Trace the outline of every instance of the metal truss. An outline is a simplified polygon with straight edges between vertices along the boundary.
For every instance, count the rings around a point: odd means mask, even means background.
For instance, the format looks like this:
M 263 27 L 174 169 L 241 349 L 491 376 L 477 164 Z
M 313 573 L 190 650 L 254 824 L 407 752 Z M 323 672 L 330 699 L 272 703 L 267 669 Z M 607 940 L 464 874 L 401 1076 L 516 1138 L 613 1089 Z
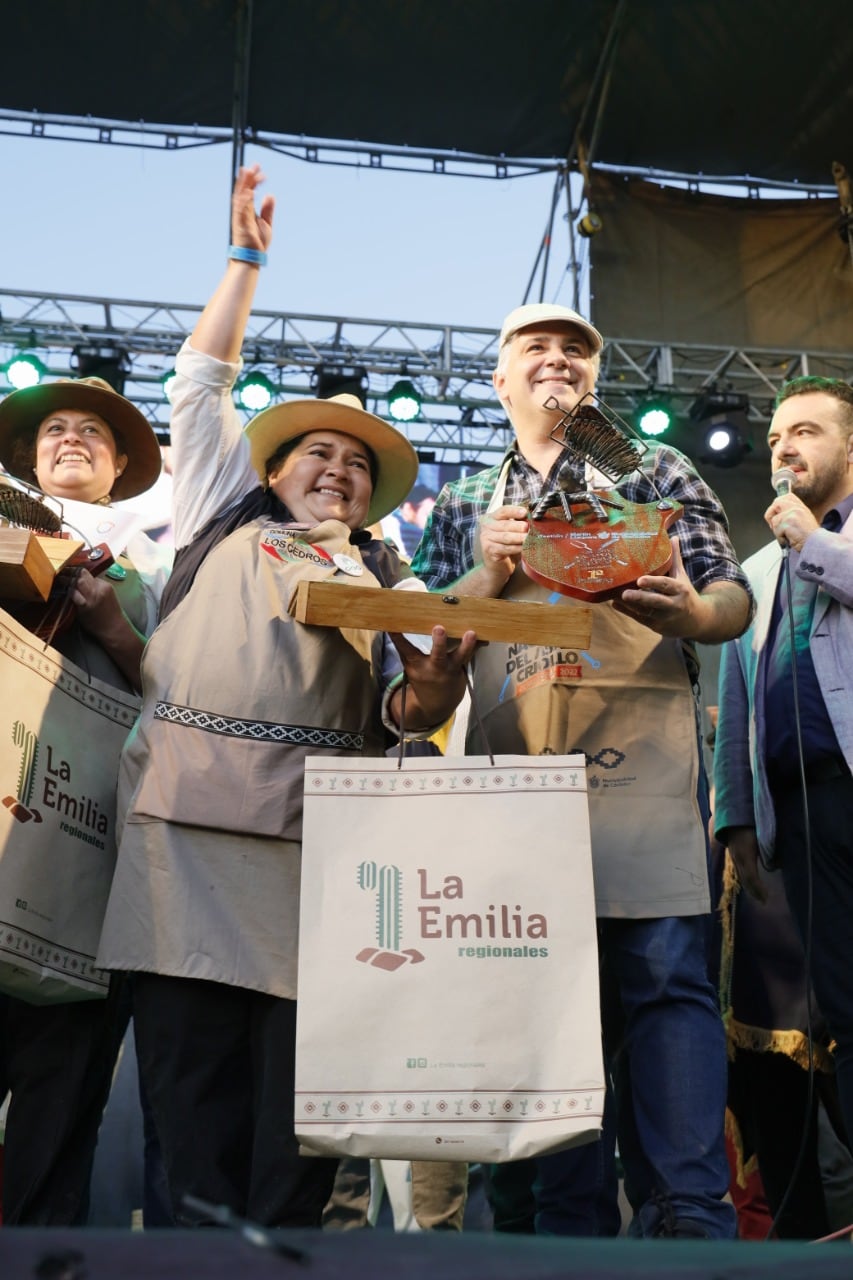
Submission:
M 240 131 L 240 144 L 263 147 L 306 162 L 395 171 L 502 179 L 558 171 L 566 163 L 555 159 L 536 159 L 501 157 L 449 150 L 416 148 L 312 138 L 254 130 L 248 127 Z M 102 118 L 70 116 L 0 109 L 0 134 L 161 150 L 183 150 L 219 144 L 234 145 L 234 129 L 225 127 L 164 125 Z
M 416 448 L 442 462 L 491 461 L 507 447 L 512 432 L 490 382 L 499 340 L 496 330 L 404 321 L 256 311 L 251 316 L 243 349 L 246 372 L 257 370 L 269 378 L 281 398 L 316 395 L 316 370 L 341 374 L 363 369 L 369 380 L 367 408 L 387 416 L 387 393 L 402 374 L 416 382 L 424 398 L 421 416 L 404 428 Z M 24 348 L 41 358 L 51 376 L 75 376 L 81 349 L 124 357 L 126 395 L 143 409 L 165 440 L 168 435 L 168 405 L 161 385 L 184 338 L 193 328 L 202 307 L 195 305 L 0 291 L 0 367 Z M 740 349 L 689 344 L 665 345 L 642 339 L 611 339 L 604 350 L 598 391 L 607 404 L 630 422 L 649 395 L 667 395 L 678 418 L 672 441 L 690 454 L 698 443 L 689 410 L 704 392 L 714 389 L 739 392 L 749 398 L 748 424 L 762 435 L 777 391 L 785 379 L 805 373 L 853 380 L 853 354 L 758 348 Z

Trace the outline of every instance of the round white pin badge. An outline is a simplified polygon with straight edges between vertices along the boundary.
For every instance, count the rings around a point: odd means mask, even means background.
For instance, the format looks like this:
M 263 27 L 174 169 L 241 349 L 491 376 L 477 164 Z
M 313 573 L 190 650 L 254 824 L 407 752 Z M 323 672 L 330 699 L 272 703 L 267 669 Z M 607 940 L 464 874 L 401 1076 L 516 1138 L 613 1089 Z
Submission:
M 332 558 L 335 565 L 343 572 L 351 576 L 361 576 L 364 572 L 364 566 L 358 561 L 344 553 L 335 553 Z

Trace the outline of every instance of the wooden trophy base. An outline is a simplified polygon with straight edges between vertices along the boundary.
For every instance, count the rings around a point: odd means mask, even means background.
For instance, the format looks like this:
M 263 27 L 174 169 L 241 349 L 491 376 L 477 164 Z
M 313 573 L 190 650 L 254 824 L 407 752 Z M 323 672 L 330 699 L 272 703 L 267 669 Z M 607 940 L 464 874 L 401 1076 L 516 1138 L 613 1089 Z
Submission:
M 310 582 L 302 581 L 292 599 L 289 611 L 296 620 L 305 624 L 420 634 L 429 634 L 435 625 L 443 626 L 451 638 L 460 638 L 466 630 L 474 630 L 480 640 L 539 645 L 560 645 L 585 650 L 590 644 L 592 619 L 590 609 L 456 595 L 448 593 L 350 586 L 331 582 Z
M 0 529 L 0 598 L 34 602 L 47 600 L 54 580 L 54 568 L 44 549 L 38 536 L 25 529 L 5 527 Z

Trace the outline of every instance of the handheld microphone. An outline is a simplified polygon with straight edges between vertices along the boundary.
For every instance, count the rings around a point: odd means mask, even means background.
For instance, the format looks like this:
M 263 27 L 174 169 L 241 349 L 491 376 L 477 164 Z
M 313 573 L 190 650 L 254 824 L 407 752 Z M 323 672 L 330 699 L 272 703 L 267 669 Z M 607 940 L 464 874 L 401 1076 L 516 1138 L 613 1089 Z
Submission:
M 793 486 L 796 480 L 796 474 L 792 468 L 788 467 L 783 467 L 772 474 L 770 482 L 777 497 L 785 496 L 792 492 Z
M 791 493 L 793 485 L 796 479 L 796 474 L 791 467 L 782 467 L 771 475 L 771 484 L 778 498 Z M 788 558 L 789 544 L 784 534 L 777 538 L 782 548 L 783 557 Z

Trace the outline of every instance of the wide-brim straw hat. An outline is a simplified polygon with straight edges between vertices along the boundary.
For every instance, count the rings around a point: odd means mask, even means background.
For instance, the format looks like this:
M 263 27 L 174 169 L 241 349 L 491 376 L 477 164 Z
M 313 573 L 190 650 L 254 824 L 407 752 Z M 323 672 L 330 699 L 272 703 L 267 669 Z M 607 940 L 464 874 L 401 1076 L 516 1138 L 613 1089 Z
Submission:
M 418 467 L 418 458 L 413 446 L 401 432 L 382 419 L 364 410 L 358 398 L 351 394 L 344 393 L 325 399 L 294 400 L 273 406 L 259 413 L 244 429 L 250 445 L 252 463 L 262 482 L 267 484 L 266 463 L 280 446 L 313 431 L 331 430 L 350 435 L 370 448 L 376 461 L 376 476 L 365 524 L 375 523 L 398 507 L 415 483 Z
M 125 469 L 115 480 L 110 496 L 115 500 L 132 498 L 148 490 L 158 480 L 162 465 L 160 446 L 152 427 L 139 409 L 101 378 L 89 377 L 78 379 L 63 378 L 13 392 L 0 401 L 0 461 L 7 471 L 14 472 L 16 446 L 31 433 L 34 444 L 36 430 L 48 414 L 64 409 L 87 410 L 100 416 L 120 438 L 117 442 L 119 449 L 127 458 Z

